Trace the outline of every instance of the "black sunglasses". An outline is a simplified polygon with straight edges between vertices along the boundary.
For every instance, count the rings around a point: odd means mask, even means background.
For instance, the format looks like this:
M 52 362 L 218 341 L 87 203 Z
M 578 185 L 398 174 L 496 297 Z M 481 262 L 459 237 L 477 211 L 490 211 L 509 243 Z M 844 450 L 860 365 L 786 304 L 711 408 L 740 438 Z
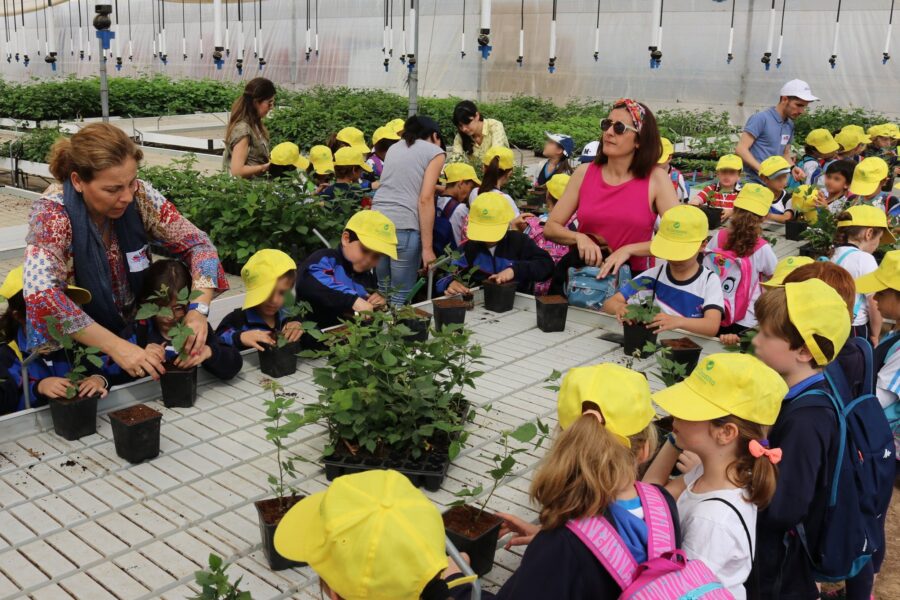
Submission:
M 637 134 L 639 133 L 637 129 L 619 121 L 614 121 L 608 118 L 601 120 L 600 127 L 601 132 L 606 132 L 612 125 L 613 131 L 616 135 L 623 135 L 627 129 L 627 131 L 631 131 Z

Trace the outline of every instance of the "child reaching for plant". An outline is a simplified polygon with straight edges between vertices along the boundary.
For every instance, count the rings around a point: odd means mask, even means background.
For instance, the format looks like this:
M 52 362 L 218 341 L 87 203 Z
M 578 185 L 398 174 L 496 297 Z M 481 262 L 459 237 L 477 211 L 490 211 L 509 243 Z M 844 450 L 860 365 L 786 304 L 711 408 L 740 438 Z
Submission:
M 455 271 L 476 269 L 471 278 L 470 285 L 478 285 L 485 281 L 501 284 L 515 281 L 519 291 L 530 293 L 535 283 L 549 279 L 553 273 L 554 264 L 549 254 L 535 244 L 533 240 L 523 233 L 509 229 L 509 224 L 514 216 L 506 198 L 500 193 L 491 192 L 478 195 L 469 209 L 468 241 L 460 247 L 461 256 L 451 264 Z M 451 274 L 436 282 L 437 293 L 451 295 L 470 292 L 468 286 Z
M 291 343 L 299 341 L 303 333 L 298 314 L 290 314 L 294 304 L 286 305 L 286 297 L 291 297 L 296 280 L 297 267 L 295 261 L 284 252 L 274 249 L 264 249 L 253 254 L 241 270 L 241 276 L 247 293 L 242 308 L 234 310 L 221 321 L 216 331 L 222 342 L 241 351 L 251 348 L 261 351 L 276 344 L 279 336 Z
M 772 192 L 773 196 L 766 218 L 771 221 L 783 223 L 794 218 L 794 212 L 791 205 L 791 194 L 786 190 L 792 167 L 783 156 L 772 156 L 761 162 L 759 172 L 760 178 L 765 186 Z
M 739 156 L 732 154 L 728 154 L 719 158 L 716 167 L 717 181 L 705 187 L 698 193 L 697 197 L 690 200 L 689 204 L 697 206 L 708 206 L 723 209 L 722 220 L 727 220 L 731 215 L 734 202 L 741 188 L 740 179 L 743 167 L 743 162 Z
M 546 140 L 541 154 L 547 159 L 541 168 L 535 181 L 534 188 L 541 188 L 545 187 L 550 179 L 557 175 L 571 175 L 573 171 L 569 161 L 574 151 L 574 140 L 569 136 L 564 134 L 545 132 Z
M 546 210 L 541 216 L 526 216 L 522 223 L 523 232 L 535 242 L 539 248 L 546 250 L 556 265 L 569 252 L 570 247 L 553 242 L 544 237 L 543 232 L 546 223 L 553 208 L 561 197 L 570 179 L 570 175 L 562 174 L 556 174 L 546 184 L 545 206 Z M 551 280 L 535 283 L 534 295 L 546 295 L 551 285 Z M 572 230 L 576 229 L 577 216 L 573 213 L 566 226 Z
M 338 324 L 341 318 L 351 316 L 353 312 L 372 311 L 385 304 L 385 299 L 375 290 L 378 286 L 373 270 L 384 255 L 396 260 L 397 254 L 397 238 L 394 223 L 380 212 L 372 210 L 362 210 L 353 215 L 346 224 L 338 247 L 334 249 L 325 249 L 314 252 L 300 265 L 296 286 L 296 299 L 308 302 L 312 310 L 310 320 L 315 322 L 320 329 Z
M 895 239 L 888 226 L 885 213 L 874 206 L 860 205 L 851 207 L 839 215 L 835 237 L 835 248 L 830 260 L 845 269 L 856 279 L 877 270 L 878 265 L 872 254 L 880 245 L 893 243 Z M 852 336 L 870 339 L 873 345 L 877 346 L 882 324 L 882 317 L 872 296 L 867 296 L 860 294 L 853 311 Z
M 0 295 L 7 303 L 7 309 L 0 319 L 0 400 L 0 415 L 26 409 L 23 388 L 23 361 L 29 357 L 26 349 L 25 324 L 25 302 L 23 292 L 24 270 L 21 265 L 9 272 L 0 288 Z M 45 405 L 50 398 L 66 398 L 71 382 L 65 377 L 73 368 L 63 349 L 45 352 L 39 349 L 41 356 L 28 363 L 28 382 L 31 407 Z M 79 396 L 90 396 L 96 394 L 106 397 L 109 384 L 101 374 L 92 373 L 80 382 L 77 392 Z M 91 299 L 90 291 L 69 285 L 65 292 L 76 304 L 87 304 Z
M 722 284 L 718 276 L 698 262 L 697 258 L 708 232 L 708 220 L 701 210 L 693 206 L 682 205 L 672 208 L 663 215 L 659 229 L 651 243 L 651 254 L 659 259 L 658 264 L 627 283 L 604 304 L 603 310 L 616 316 L 620 322 L 627 319 L 628 305 L 648 301 L 661 309 L 647 326 L 657 332 L 679 329 L 712 337 L 718 331 L 724 310 Z
M 755 546 L 757 510 L 766 508 L 774 493 L 781 451 L 770 447 L 766 439 L 768 429 L 775 421 L 788 388 L 779 374 L 754 357 L 743 354 L 720 353 L 703 358 L 687 379 L 653 395 L 653 401 L 673 417 L 674 440 L 664 445 L 644 476 L 644 482 L 662 485 L 676 498 L 683 538 L 683 548 L 689 559 L 700 559 L 707 565 L 737 600 L 744 600 L 747 596 L 744 585 L 751 573 Z M 696 453 L 702 462 L 679 478 L 668 480 L 682 450 Z
M 209 324 L 206 343 L 200 351 L 187 355 L 182 352 L 185 340 L 193 333 L 181 323 L 190 305 L 191 276 L 186 266 L 178 260 L 160 260 L 154 262 L 146 272 L 139 301 L 140 308 L 135 322 L 118 335 L 122 338 L 154 352 L 159 360 L 180 370 L 186 370 L 201 366 L 209 373 L 220 379 L 227 380 L 233 378 L 242 368 L 242 359 L 238 350 L 215 334 Z M 122 380 L 124 375 L 113 362 L 106 367 L 111 379 Z
M 436 198 L 433 242 L 435 255 L 440 256 L 444 254 L 448 246 L 453 251 L 463 243 L 463 229 L 469 213 L 468 200 L 472 190 L 481 184 L 473 167 L 467 163 L 449 163 L 444 168 L 444 193 Z

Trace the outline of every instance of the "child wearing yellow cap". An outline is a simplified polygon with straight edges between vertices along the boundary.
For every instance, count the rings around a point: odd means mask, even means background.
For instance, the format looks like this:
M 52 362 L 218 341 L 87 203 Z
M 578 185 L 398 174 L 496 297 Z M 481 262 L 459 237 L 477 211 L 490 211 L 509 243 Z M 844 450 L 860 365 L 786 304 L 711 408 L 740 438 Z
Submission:
M 834 137 L 835 141 L 839 144 L 839 148 L 837 156 L 840 159 L 850 159 L 858 162 L 860 157 L 866 149 L 867 145 L 871 140 L 860 125 L 845 125 Z
M 368 193 L 359 183 L 363 173 L 372 173 L 372 167 L 367 163 L 363 154 L 354 147 L 342 147 L 334 153 L 334 182 L 321 191 L 320 197 L 329 200 L 345 200 L 358 203 L 365 206 Z
M 334 181 L 334 157 L 332 152 L 326 145 L 316 145 L 311 148 L 309 154 L 310 165 L 307 169 L 307 175 L 314 185 L 314 190 L 317 195 L 326 189 Z
M 282 334 L 289 343 L 299 341 L 303 332 L 298 318 L 289 318 L 284 310 L 285 296 L 294 287 L 297 275 L 297 264 L 288 254 L 276 249 L 262 249 L 253 254 L 241 270 L 241 275 L 246 291 L 243 306 L 229 314 L 222 320 L 216 332 L 226 344 L 233 346 L 240 351 L 252 348 L 261 351 L 276 344 L 278 333 Z
M 766 219 L 774 222 L 783 223 L 792 219 L 794 214 L 791 204 L 791 194 L 786 190 L 792 169 L 790 163 L 782 156 L 772 156 L 763 161 L 760 165 L 759 176 L 764 185 L 772 192 L 774 196 Z
M 804 403 L 813 391 L 831 393 L 831 387 L 824 377 L 824 369 L 837 355 L 850 335 L 850 320 L 846 302 L 832 287 L 820 280 L 813 279 L 769 290 L 756 301 L 756 315 L 759 320 L 759 332 L 753 339 L 754 353 L 760 360 L 780 374 L 789 388 L 780 412 L 768 436 L 770 447 L 783 450 L 776 491 L 767 509 L 760 513 L 757 528 L 756 567 L 759 573 L 761 597 L 776 597 L 815 598 L 818 592 L 807 553 L 797 536 L 787 534 L 802 523 L 810 549 L 819 549 L 828 498 L 823 482 L 832 476 L 840 437 L 833 407 L 801 404 L 794 410 L 792 402 Z
M 835 235 L 835 248 L 829 260 L 845 269 L 855 278 L 861 277 L 876 270 L 878 265 L 872 253 L 881 245 L 894 243 L 895 239 L 888 226 L 887 219 L 884 211 L 872 206 L 852 206 L 838 216 L 837 229 Z M 874 299 L 870 296 L 859 295 L 854 311 L 853 326 L 853 336 L 871 339 L 873 345 L 877 345 L 882 322 L 882 318 Z
M 470 207 L 468 223 L 468 240 L 460 246 L 461 256 L 452 263 L 462 272 L 477 268 L 470 281 L 477 285 L 487 280 L 500 284 L 516 281 L 519 292 L 531 293 L 535 283 L 548 279 L 553 275 L 554 264 L 548 253 L 539 247 L 527 235 L 509 228 L 514 215 L 506 198 L 496 191 L 478 195 Z M 437 293 L 451 295 L 470 292 L 468 288 L 451 274 L 439 280 L 436 284 Z
M 463 230 L 469 213 L 468 200 L 471 193 L 481 182 L 472 166 L 467 163 L 451 163 L 444 166 L 443 177 L 444 185 L 442 194 L 435 199 L 435 231 L 432 239 L 435 255 L 439 256 L 443 255 L 447 248 L 454 250 L 462 244 L 464 240 Z
M 585 526 L 602 527 L 625 542 L 625 551 L 637 564 L 647 560 L 649 551 L 657 555 L 680 545 L 680 531 L 674 499 L 663 488 L 637 481 L 638 466 L 648 460 L 658 441 L 648 383 L 643 375 L 617 365 L 606 363 L 593 366 L 572 368 L 563 379 L 558 398 L 558 419 L 561 430 L 531 483 L 531 499 L 540 506 L 539 524 L 531 524 L 511 515 L 501 514 L 507 523 L 501 533 L 513 532 L 514 536 L 509 545 L 527 545 L 521 564 L 500 591 L 499 597 L 532 599 L 617 598 L 624 589 L 596 557 L 589 536 L 584 533 Z M 647 548 L 648 533 L 650 528 L 667 527 L 673 533 L 669 538 L 670 548 Z M 661 516 L 657 510 L 660 506 L 669 508 Z
M 307 257 L 299 268 L 296 286 L 296 297 L 311 304 L 312 312 L 310 319 L 321 328 L 337 325 L 341 318 L 352 316 L 353 312 L 371 311 L 385 304 L 385 299 L 376 291 L 377 285 L 374 269 L 384 255 L 396 260 L 398 243 L 396 229 L 392 221 L 380 212 L 373 210 L 362 210 L 353 215 L 346 224 L 337 248 L 319 250 Z
M 744 163 L 737 155 L 729 154 L 719 158 L 716 167 L 716 181 L 703 188 L 696 197 L 689 201 L 690 205 L 701 206 L 705 205 L 711 207 L 723 209 L 723 220 L 727 220 L 731 214 L 734 202 L 741 188 L 740 180 Z
M 26 306 L 23 292 L 24 284 L 24 268 L 20 265 L 9 272 L 0 287 L 0 299 L 7 303 L 6 311 L 0 316 L 0 416 L 26 409 L 23 389 L 24 381 L 23 361 L 32 357 L 26 350 Z M 57 350 L 31 359 L 28 365 L 28 382 L 31 407 L 46 405 L 50 398 L 65 398 L 69 383 L 65 377 L 73 366 L 63 350 Z M 78 387 L 79 396 L 99 395 L 104 398 L 107 394 L 108 381 L 90 364 L 85 364 L 89 374 Z M 64 292 L 77 304 L 84 304 L 90 301 L 91 295 L 87 290 L 69 285 Z
M 747 598 L 744 584 L 750 576 L 756 544 L 757 511 L 766 508 L 775 492 L 778 464 L 782 457 L 781 450 L 773 447 L 767 440 L 769 427 L 775 422 L 788 387 L 780 375 L 750 355 L 722 353 L 704 357 L 686 380 L 653 395 L 653 402 L 673 417 L 673 437 L 662 448 L 644 476 L 644 482 L 662 484 L 676 499 L 683 538 L 682 547 L 688 558 L 702 560 L 736 599 Z M 668 480 L 682 450 L 692 452 L 699 457 L 700 463 L 680 477 Z
M 824 182 L 824 200 L 829 210 L 832 214 L 836 215 L 843 211 L 846 206 L 849 202 L 849 188 L 852 182 L 855 165 L 851 160 L 834 160 L 827 165 L 825 169 Z
M 506 199 L 510 206 L 513 214 L 511 219 L 519 216 L 520 212 L 513 198 L 501 190 L 510 181 L 515 163 L 514 152 L 505 146 L 495 146 L 488 149 L 483 156 L 482 162 L 484 167 L 481 184 L 471 192 L 469 200 L 470 207 L 478 195 L 483 193 L 492 192 L 500 194 Z
M 671 165 L 671 161 L 674 151 L 674 147 L 671 141 L 666 138 L 661 138 L 661 143 L 662 149 L 661 154 L 657 162 L 657 166 L 666 172 L 675 190 L 679 202 L 687 202 L 690 195 L 689 189 L 686 183 L 682 172 Z
M 334 155 L 340 148 L 350 147 L 362 154 L 368 154 L 371 150 L 365 141 L 365 134 L 359 129 L 355 127 L 345 127 L 336 133 L 331 135 L 326 142 L 326 144 Z
M 297 145 L 290 142 L 284 142 L 277 145 L 271 150 L 269 168 L 266 174 L 269 178 L 276 179 L 290 177 L 299 171 L 305 173 L 311 164 L 309 160 L 302 156 Z
M 570 179 L 570 175 L 564 174 L 556 174 L 546 182 L 545 212 L 538 216 L 522 215 L 521 225 L 518 225 L 518 220 L 514 221 L 514 226 L 520 229 L 533 240 L 538 247 L 546 250 L 556 265 L 569 253 L 571 247 L 554 242 L 544 237 L 544 227 L 553 208 L 562 196 Z M 534 293 L 536 295 L 546 295 L 551 287 L 551 280 L 536 283 Z M 569 219 L 566 227 L 574 231 L 577 227 L 576 215 L 574 213 Z
M 719 328 L 724 309 L 722 283 L 717 275 L 699 263 L 697 258 L 708 233 L 708 219 L 698 207 L 685 205 L 674 207 L 663 214 L 659 228 L 651 243 L 651 253 L 659 260 L 656 265 L 624 284 L 603 306 L 603 311 L 616 315 L 621 322 L 629 305 L 649 296 L 660 311 L 648 326 L 657 332 L 679 329 L 710 336 L 715 335 Z
M 850 204 L 852 206 L 864 205 L 873 206 L 884 212 L 888 206 L 896 205 L 896 199 L 890 197 L 889 193 L 883 191 L 883 188 L 888 181 L 890 176 L 888 164 L 882 159 L 877 157 L 871 157 L 862 160 L 854 169 L 853 179 L 848 192 L 853 195 Z
M 383 170 L 384 160 L 388 151 L 396 142 L 400 140 L 400 134 L 390 123 L 375 130 L 372 137 L 372 151 L 365 162 L 372 168 L 372 172 L 363 175 L 364 178 L 372 183 L 372 189 L 378 189 L 377 183 Z M 402 131 L 402 124 L 399 131 Z
M 810 131 L 805 140 L 804 155 L 797 164 L 807 175 L 802 184 L 821 186 L 825 165 L 836 157 L 839 149 L 839 145 L 828 130 L 820 128 Z

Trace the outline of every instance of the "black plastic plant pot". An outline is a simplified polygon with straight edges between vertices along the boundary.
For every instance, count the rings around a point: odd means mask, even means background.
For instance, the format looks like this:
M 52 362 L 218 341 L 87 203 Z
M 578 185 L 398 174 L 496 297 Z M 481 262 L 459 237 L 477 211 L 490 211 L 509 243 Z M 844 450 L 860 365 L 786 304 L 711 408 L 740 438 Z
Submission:
M 275 531 L 281 519 L 293 505 L 302 500 L 305 496 L 291 496 L 293 497 L 272 498 L 258 501 L 254 503 L 257 510 L 263 550 L 271 570 L 278 571 L 296 567 L 306 566 L 307 563 L 293 561 L 285 558 L 276 551 L 274 544 Z
M 432 301 L 434 319 L 436 328 L 440 329 L 446 325 L 457 324 L 461 324 L 465 322 L 466 306 L 466 302 L 458 298 L 449 297 L 451 298 L 440 298 Z
M 399 322 L 409 328 L 414 333 L 403 337 L 407 342 L 420 342 L 428 340 L 428 330 L 431 320 L 431 315 L 416 308 L 416 317 L 401 319 Z
M 442 514 L 446 533 L 457 549 L 469 555 L 471 567 L 477 575 L 482 576 L 490 572 L 493 566 L 502 519 L 488 512 L 484 512 L 478 517 L 479 508 L 466 505 L 454 507 Z
M 823 255 L 824 253 L 817 250 L 811 244 L 807 243 L 798 248 L 798 252 L 800 256 L 805 256 L 811 258 L 816 259 Z
M 709 206 L 700 206 L 701 210 L 707 215 L 709 231 L 719 228 L 722 222 L 723 209 Z
M 176 368 L 169 364 L 165 365 L 166 372 L 160 377 L 163 405 L 168 408 L 188 408 L 193 406 L 196 400 L 197 392 L 197 369 L 183 370 Z
M 645 345 L 649 342 L 656 343 L 657 338 L 657 334 L 648 329 L 644 323 L 637 322 L 633 324 L 623 323 L 623 331 L 624 339 L 623 350 L 626 355 L 633 356 L 639 351 L 639 358 L 646 358 L 652 354 L 644 352 Z
M 785 221 L 785 239 L 792 241 L 800 241 L 804 238 L 800 234 L 808 228 L 808 224 L 802 221 L 796 220 Z
M 685 366 L 685 374 L 689 375 L 697 365 L 702 351 L 701 347 L 687 337 L 682 338 L 661 340 L 661 344 L 666 346 L 670 349 L 672 360 Z
M 539 296 L 535 298 L 536 302 L 537 324 L 538 328 L 544 332 L 559 332 L 564 331 L 566 323 L 568 307 L 568 303 L 565 297 L 558 295 L 550 296 Z
M 260 369 L 262 373 L 270 377 L 278 378 L 294 374 L 297 369 L 297 355 L 298 349 L 296 343 L 289 343 L 280 347 L 276 346 L 269 347 L 264 351 L 258 352 Z
M 486 282 L 483 284 L 484 300 L 484 305 L 487 310 L 498 313 L 507 312 L 513 308 L 517 286 L 517 282 L 512 282 L 501 284 Z
M 109 414 L 114 440 L 117 455 L 131 463 L 138 463 L 158 456 L 160 448 L 161 413 L 143 404 L 138 404 Z
M 99 394 L 87 397 L 76 397 L 72 399 L 50 399 L 49 404 L 55 433 L 66 440 L 72 441 L 96 433 L 96 417 Z

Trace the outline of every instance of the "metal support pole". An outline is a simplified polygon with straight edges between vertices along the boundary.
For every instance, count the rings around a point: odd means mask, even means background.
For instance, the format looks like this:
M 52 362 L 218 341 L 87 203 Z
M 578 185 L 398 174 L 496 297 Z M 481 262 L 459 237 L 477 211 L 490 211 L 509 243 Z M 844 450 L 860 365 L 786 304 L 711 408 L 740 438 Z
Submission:
M 104 44 L 102 39 L 98 39 L 98 44 L 100 60 L 99 59 L 100 81 L 100 89 L 102 113 L 102 119 L 104 123 L 109 123 L 109 93 L 107 73 L 107 54 L 104 50 Z
M 471 567 L 462 557 L 450 539 L 445 537 L 445 547 L 448 554 L 460 569 L 464 576 L 469 577 L 476 575 Z M 480 580 L 476 578 L 472 583 L 472 591 L 470 595 L 471 600 L 481 600 L 481 585 Z
M 420 59 L 419 50 L 419 24 L 420 6 L 418 0 L 414 0 L 414 20 L 412 24 L 413 30 L 413 39 L 412 50 L 415 61 L 409 65 L 410 69 L 409 78 L 409 106 L 408 117 L 416 115 L 418 110 L 418 67 Z

